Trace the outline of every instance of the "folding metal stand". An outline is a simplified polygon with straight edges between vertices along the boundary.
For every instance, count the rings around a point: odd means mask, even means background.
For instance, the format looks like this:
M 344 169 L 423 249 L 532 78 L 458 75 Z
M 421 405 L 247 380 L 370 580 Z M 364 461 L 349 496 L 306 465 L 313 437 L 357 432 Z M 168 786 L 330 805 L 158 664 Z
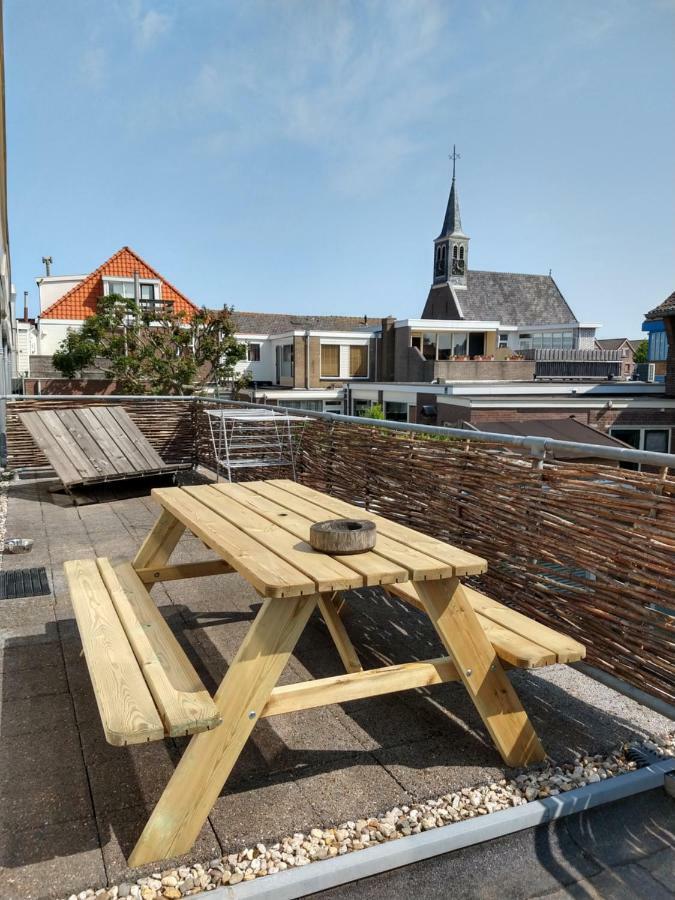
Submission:
M 232 471 L 243 468 L 277 467 L 290 467 L 294 481 L 296 477 L 295 461 L 307 418 L 266 409 L 207 410 L 213 451 L 216 463 L 216 473 L 218 482 L 222 471 L 226 476 L 228 481 L 232 483 Z

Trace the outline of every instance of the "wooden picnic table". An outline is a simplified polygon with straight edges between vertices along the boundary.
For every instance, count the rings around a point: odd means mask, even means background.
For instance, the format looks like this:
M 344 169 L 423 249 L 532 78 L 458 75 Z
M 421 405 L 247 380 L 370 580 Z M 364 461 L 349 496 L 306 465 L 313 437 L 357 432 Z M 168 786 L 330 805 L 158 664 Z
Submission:
M 105 603 L 105 593 L 96 586 L 96 564 L 131 645 L 149 689 L 148 704 L 158 707 L 158 719 L 150 725 L 125 711 L 123 725 L 116 715 L 114 743 L 153 739 L 164 734 L 194 734 L 128 861 L 133 866 L 188 853 L 259 718 L 449 681 L 462 681 L 506 764 L 516 766 L 541 761 L 546 754 L 504 669 L 513 666 L 529 667 L 576 660 L 585 655 L 583 646 L 463 585 L 462 578 L 487 571 L 485 559 L 290 480 L 155 489 L 152 494 L 162 511 L 132 563 L 112 568 L 107 560 L 66 564 L 73 601 L 104 725 L 119 709 L 120 684 L 106 688 L 113 675 L 100 669 L 107 659 L 91 636 L 102 632 L 91 623 L 93 603 Z M 237 571 L 263 598 L 262 605 L 211 702 L 187 660 L 173 647 L 147 592 L 155 582 Z M 449 656 L 364 670 L 339 613 L 341 591 L 377 585 L 426 612 Z M 278 681 L 314 609 L 320 610 L 347 674 L 277 687 Z M 333 556 L 314 551 L 308 543 L 311 524 L 336 517 L 370 519 L 378 525 L 375 549 L 355 555 Z M 217 553 L 219 559 L 175 565 L 168 560 L 186 528 Z M 125 595 L 141 620 L 142 634 L 133 629 Z M 158 673 L 157 665 L 169 678 L 149 680 L 147 669 Z M 112 618 L 106 605 L 101 618 Z

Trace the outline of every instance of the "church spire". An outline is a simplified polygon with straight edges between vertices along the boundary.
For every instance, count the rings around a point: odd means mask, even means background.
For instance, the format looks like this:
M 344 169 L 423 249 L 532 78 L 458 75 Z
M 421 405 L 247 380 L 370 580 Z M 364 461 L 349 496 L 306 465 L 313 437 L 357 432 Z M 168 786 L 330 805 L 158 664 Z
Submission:
M 439 238 L 447 237 L 454 234 L 462 234 L 460 212 L 458 195 L 456 187 L 456 160 L 462 157 L 457 153 L 455 145 L 453 145 L 453 152 L 449 157 L 452 161 L 452 182 L 445 216 L 441 232 Z
M 453 144 L 453 151 L 449 157 L 452 161 L 452 183 L 443 225 L 441 232 L 434 242 L 434 285 L 449 283 L 457 287 L 467 287 L 467 281 L 468 243 L 469 239 L 462 231 L 458 196 L 456 186 L 456 160 L 460 158 Z

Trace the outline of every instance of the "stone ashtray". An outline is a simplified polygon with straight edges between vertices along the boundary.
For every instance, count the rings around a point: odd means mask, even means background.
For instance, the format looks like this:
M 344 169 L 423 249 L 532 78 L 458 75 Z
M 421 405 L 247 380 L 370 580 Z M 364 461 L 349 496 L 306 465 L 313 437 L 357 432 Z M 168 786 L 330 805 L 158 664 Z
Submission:
M 313 524 L 310 528 L 310 544 L 316 550 L 324 553 L 346 555 L 365 552 L 375 547 L 376 537 L 376 524 L 367 520 L 335 519 Z

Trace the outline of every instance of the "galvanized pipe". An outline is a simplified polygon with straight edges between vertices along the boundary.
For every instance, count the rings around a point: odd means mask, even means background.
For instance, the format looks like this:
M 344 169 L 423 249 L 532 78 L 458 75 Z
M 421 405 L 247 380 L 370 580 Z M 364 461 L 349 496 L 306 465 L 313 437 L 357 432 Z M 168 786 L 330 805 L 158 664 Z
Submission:
M 355 424 L 395 431 L 435 435 L 485 443 L 494 443 L 528 450 L 531 456 L 542 459 L 548 452 L 563 451 L 566 455 L 587 456 L 629 463 L 650 465 L 660 469 L 675 468 L 675 455 L 627 448 L 618 448 L 529 436 L 510 435 L 464 429 L 380 420 L 341 414 L 304 410 L 300 410 L 304 416 L 326 420 Z M 241 401 L 192 395 L 99 395 L 77 395 L 77 400 L 144 400 L 199 401 L 247 407 L 254 406 L 298 414 L 299 409 L 267 404 L 254 404 L 248 401 Z M 6 395 L 0 399 L 16 401 L 40 399 L 46 401 L 61 399 L 63 395 Z

